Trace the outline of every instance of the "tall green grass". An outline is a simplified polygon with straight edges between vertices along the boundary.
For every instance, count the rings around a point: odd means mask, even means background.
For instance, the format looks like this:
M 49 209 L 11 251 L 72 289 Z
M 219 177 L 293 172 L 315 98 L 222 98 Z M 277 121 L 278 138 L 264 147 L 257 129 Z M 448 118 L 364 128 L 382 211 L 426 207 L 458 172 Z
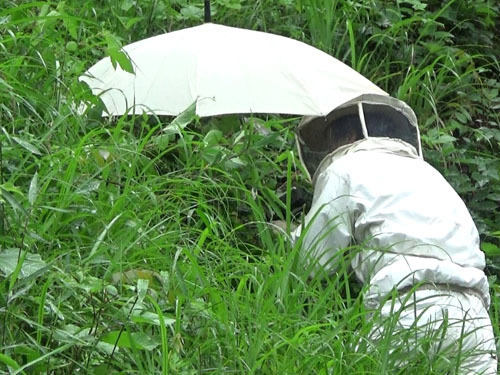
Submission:
M 297 249 L 267 223 L 273 220 L 298 221 L 305 208 L 292 207 L 292 186 L 307 187 L 293 151 L 293 127 L 297 119 L 251 119 L 227 118 L 199 120 L 189 111 L 182 117 L 183 129 L 174 134 L 169 127 L 172 119 L 139 116 L 101 120 L 98 108 L 81 117 L 76 110 L 82 102 L 99 104 L 76 79 L 114 44 L 124 44 L 158 33 L 200 23 L 201 1 L 147 1 L 67 2 L 6 1 L 0 12 L 0 138 L 1 142 L 0 207 L 0 374 L 156 374 L 247 373 L 251 374 L 440 373 L 457 367 L 444 356 L 426 356 L 432 337 L 422 339 L 414 356 L 407 362 L 404 348 L 373 340 L 372 332 L 378 313 L 365 311 L 362 288 L 354 282 L 347 260 L 331 279 L 309 278 L 309 272 L 298 262 Z M 350 64 L 391 93 L 408 101 L 420 115 L 426 156 L 445 173 L 472 208 L 485 241 L 492 287 L 491 315 L 497 335 L 499 318 L 498 246 L 499 216 L 494 203 L 498 201 L 498 115 L 494 110 L 498 104 L 498 55 L 486 48 L 497 39 L 498 6 L 489 2 L 449 1 L 443 8 L 431 3 L 422 9 L 417 1 L 387 7 L 381 2 L 248 1 L 215 1 L 214 19 L 228 24 L 280 33 L 310 42 Z M 481 46 L 468 38 L 467 29 L 481 34 Z M 463 8 L 479 16 L 477 23 L 463 18 Z M 393 331 L 404 342 L 410 342 L 409 333 Z M 386 321 L 386 330 L 396 330 L 395 321 Z

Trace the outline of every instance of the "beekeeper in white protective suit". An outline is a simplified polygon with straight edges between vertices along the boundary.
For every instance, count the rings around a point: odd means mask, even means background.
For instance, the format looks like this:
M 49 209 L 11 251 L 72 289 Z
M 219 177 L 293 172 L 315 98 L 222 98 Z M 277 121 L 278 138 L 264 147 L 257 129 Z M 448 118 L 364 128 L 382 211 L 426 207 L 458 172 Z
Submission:
M 312 179 L 314 190 L 312 206 L 303 223 L 293 234 L 293 239 L 302 241 L 301 254 L 314 271 L 334 272 L 338 263 L 338 250 L 359 243 L 363 249 L 353 256 L 351 264 L 357 279 L 368 287 L 365 303 L 369 309 L 381 308 L 381 318 L 388 318 L 396 312 L 401 312 L 397 325 L 401 330 L 421 328 L 419 339 L 430 328 L 443 330 L 443 337 L 431 350 L 449 348 L 450 358 L 459 358 L 461 374 L 497 374 L 497 364 L 495 342 L 488 312 L 490 300 L 488 283 L 484 272 L 485 258 L 479 247 L 478 232 L 464 203 L 453 189 L 437 171 L 423 160 L 416 117 L 412 109 L 403 102 L 389 97 L 374 95 L 364 95 L 335 110 L 325 118 L 315 117 L 305 118 L 299 126 L 297 133 L 299 154 Z M 398 296 L 394 301 L 391 297 L 395 289 Z M 416 289 L 409 299 L 407 294 Z

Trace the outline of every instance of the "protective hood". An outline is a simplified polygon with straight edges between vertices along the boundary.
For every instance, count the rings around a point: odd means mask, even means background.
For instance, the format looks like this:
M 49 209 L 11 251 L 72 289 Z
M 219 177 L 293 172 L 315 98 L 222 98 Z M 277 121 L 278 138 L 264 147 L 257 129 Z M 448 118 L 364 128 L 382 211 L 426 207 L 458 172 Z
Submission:
M 404 102 L 388 96 L 371 95 L 363 95 L 336 108 L 325 117 L 304 117 L 297 130 L 296 135 L 297 146 L 300 159 L 310 178 L 316 173 L 321 162 L 330 154 L 340 148 L 344 148 L 361 140 L 370 138 L 381 137 L 394 139 L 402 141 L 414 147 L 419 157 L 422 157 L 419 131 L 416 116 L 412 109 Z

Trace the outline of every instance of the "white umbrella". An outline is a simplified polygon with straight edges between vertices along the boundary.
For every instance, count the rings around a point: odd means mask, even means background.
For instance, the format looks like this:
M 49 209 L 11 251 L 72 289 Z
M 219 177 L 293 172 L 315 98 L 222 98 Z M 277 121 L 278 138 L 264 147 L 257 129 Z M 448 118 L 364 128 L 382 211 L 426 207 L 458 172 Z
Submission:
M 149 38 L 125 46 L 123 50 L 132 62 L 135 74 L 127 73 L 119 67 L 114 68 L 109 58 L 104 58 L 88 70 L 80 79 L 88 84 L 95 95 L 99 95 L 106 106 L 107 115 L 150 112 L 160 115 L 177 115 L 196 103 L 196 114 L 202 117 L 235 113 L 267 113 L 309 115 L 326 115 L 333 109 L 363 94 L 388 95 L 367 79 L 340 61 L 317 49 L 299 41 L 272 34 L 207 23 L 202 25 Z

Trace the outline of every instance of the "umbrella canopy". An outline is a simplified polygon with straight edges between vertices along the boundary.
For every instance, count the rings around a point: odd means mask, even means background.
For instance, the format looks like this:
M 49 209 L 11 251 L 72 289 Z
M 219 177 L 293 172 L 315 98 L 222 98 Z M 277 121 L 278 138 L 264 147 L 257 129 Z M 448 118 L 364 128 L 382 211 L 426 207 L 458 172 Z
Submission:
M 134 68 L 134 74 L 113 67 L 109 57 L 103 59 L 89 69 L 80 79 L 88 84 L 95 95 L 99 95 L 104 103 L 108 115 L 121 115 L 125 113 L 154 113 L 160 115 L 177 115 L 195 103 L 197 115 L 202 117 L 225 114 L 266 113 L 325 116 L 333 109 L 363 94 L 387 95 L 384 91 L 345 64 L 325 53 L 304 43 L 277 35 L 207 23 L 202 25 L 149 38 L 125 46 L 123 50 L 129 57 Z

